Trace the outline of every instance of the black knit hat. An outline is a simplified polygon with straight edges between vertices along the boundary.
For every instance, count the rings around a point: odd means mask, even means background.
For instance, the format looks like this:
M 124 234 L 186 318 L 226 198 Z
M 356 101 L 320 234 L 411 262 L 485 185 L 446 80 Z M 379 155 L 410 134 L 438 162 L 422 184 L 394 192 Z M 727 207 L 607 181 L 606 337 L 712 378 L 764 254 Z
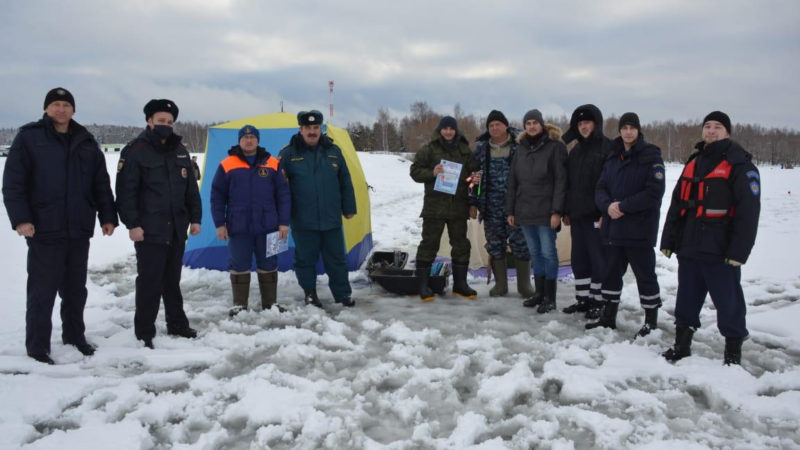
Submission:
M 726 129 L 729 135 L 731 132 L 731 122 L 729 116 L 723 112 L 719 111 L 713 111 L 706 116 L 703 120 L 703 125 L 709 121 L 716 121 L 721 123 Z
M 72 94 L 67 90 L 61 87 L 57 87 L 50 90 L 46 95 L 44 102 L 44 108 L 42 109 L 46 109 L 50 104 L 55 101 L 65 101 L 71 104 L 74 112 L 75 108 L 75 102 Z
M 492 121 L 498 121 L 502 123 L 508 127 L 509 123 L 505 115 L 500 111 L 496 110 L 492 110 L 487 117 L 486 122 L 487 129 L 489 125 Z
M 312 110 L 310 111 L 301 111 L 297 114 L 298 122 L 298 126 L 323 125 L 323 116 L 321 112 L 317 110 Z
M 438 132 L 445 128 L 451 128 L 458 131 L 458 126 L 457 122 L 455 118 L 451 116 L 445 116 L 441 118 L 441 119 L 436 129 L 437 133 Z
M 532 109 L 525 113 L 523 120 L 523 126 L 530 120 L 536 120 L 540 124 L 544 126 L 544 120 L 541 112 L 537 109 Z
M 625 112 L 620 118 L 618 126 L 618 131 L 620 131 L 623 126 L 628 125 L 632 126 L 641 132 L 641 127 L 639 118 L 637 114 L 632 112 Z
M 171 113 L 173 117 L 173 121 L 177 121 L 178 117 L 179 109 L 175 103 L 167 99 L 152 99 L 144 106 L 143 111 L 147 120 L 151 118 L 156 112 L 164 112 Z

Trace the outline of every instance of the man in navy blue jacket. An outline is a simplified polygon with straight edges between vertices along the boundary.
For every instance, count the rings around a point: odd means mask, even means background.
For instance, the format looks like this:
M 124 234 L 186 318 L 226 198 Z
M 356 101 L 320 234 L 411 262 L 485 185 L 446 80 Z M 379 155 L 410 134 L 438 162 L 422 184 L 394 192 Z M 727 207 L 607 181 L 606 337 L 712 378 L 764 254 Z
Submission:
M 75 112 L 75 102 L 71 93 L 64 88 L 54 88 L 47 93 L 44 104 L 44 115 L 39 121 L 30 123 L 21 128 L 10 149 L 3 176 L 3 197 L 12 228 L 27 239 L 28 249 L 27 272 L 26 346 L 28 355 L 37 361 L 55 364 L 49 355 L 52 328 L 51 317 L 56 294 L 61 296 L 62 342 L 74 346 L 85 355 L 92 355 L 96 349 L 86 341 L 83 313 L 87 297 L 86 285 L 89 243 L 95 229 L 95 215 L 99 220 L 104 235 L 112 235 L 118 222 L 104 156 L 93 136 L 72 118 Z
M 608 271 L 602 287 L 602 294 L 606 303 L 599 321 L 587 324 L 586 329 L 598 327 L 616 328 L 616 317 L 623 285 L 623 277 L 630 263 L 636 279 L 640 302 L 645 312 L 645 323 L 637 335 L 644 336 L 657 326 L 658 310 L 661 306 L 659 285 L 655 271 L 655 247 L 658 229 L 661 203 L 665 188 L 665 169 L 659 148 L 645 141 L 637 114 L 628 112 L 622 115 L 619 124 L 620 136 L 613 141 L 610 154 L 603 168 L 595 194 L 596 205 L 603 213 L 601 225 L 601 235 L 605 244 L 608 261 Z
M 218 239 L 228 242 L 230 258 L 229 266 L 233 297 L 233 309 L 229 312 L 232 317 L 248 307 L 248 301 L 252 261 L 255 256 L 257 274 L 263 309 L 268 309 L 276 304 L 277 292 L 277 255 L 266 256 L 267 233 L 279 231 L 279 239 L 288 239 L 291 202 L 289 187 L 279 168 L 279 160 L 259 145 L 260 131 L 252 125 L 245 125 L 239 131 L 239 144 L 230 149 L 226 158 L 221 161 L 213 179 L 211 191 L 211 209 Z

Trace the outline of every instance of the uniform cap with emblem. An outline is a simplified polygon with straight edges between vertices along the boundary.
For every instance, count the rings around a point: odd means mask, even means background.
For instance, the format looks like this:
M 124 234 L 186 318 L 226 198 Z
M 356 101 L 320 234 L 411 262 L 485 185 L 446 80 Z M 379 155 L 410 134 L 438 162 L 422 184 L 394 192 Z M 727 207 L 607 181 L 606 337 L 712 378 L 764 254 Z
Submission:
M 46 95 L 44 102 L 44 108 L 42 109 L 46 109 L 50 104 L 56 101 L 65 101 L 71 104 L 74 112 L 75 108 L 75 102 L 72 94 L 67 90 L 61 87 L 57 87 L 50 90 Z
M 239 130 L 238 135 L 240 141 L 242 137 L 251 135 L 256 137 L 257 140 L 260 140 L 260 134 L 257 128 L 253 126 L 248 124 L 249 125 L 245 125 Z
M 166 99 L 152 99 L 145 105 L 143 109 L 146 119 L 150 119 L 156 112 L 167 112 L 172 114 L 174 121 L 177 121 L 179 110 L 176 104 L 170 100 Z
M 321 112 L 317 110 L 312 110 L 310 111 L 301 111 L 297 114 L 298 122 L 299 126 L 318 125 L 322 125 L 323 121 L 323 116 Z

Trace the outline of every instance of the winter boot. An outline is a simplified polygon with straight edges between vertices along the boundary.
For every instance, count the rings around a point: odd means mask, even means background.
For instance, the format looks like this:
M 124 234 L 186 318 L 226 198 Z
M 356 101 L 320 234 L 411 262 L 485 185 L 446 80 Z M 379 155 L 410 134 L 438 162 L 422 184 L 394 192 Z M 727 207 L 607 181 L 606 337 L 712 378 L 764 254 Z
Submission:
M 230 275 L 233 298 L 233 306 L 229 312 L 229 317 L 233 317 L 242 311 L 248 309 L 249 293 L 251 274 L 250 272 L 231 272 Z
M 524 298 L 529 298 L 534 296 L 535 292 L 531 284 L 531 279 L 530 274 L 531 268 L 531 264 L 530 260 L 522 260 L 516 259 L 515 264 L 517 275 L 517 292 Z
M 571 314 L 579 312 L 587 312 L 590 308 L 590 304 L 588 300 L 581 298 L 582 299 L 577 299 L 575 303 L 563 309 L 562 312 L 567 314 Z
M 468 263 L 458 263 L 454 262 L 452 265 L 453 277 L 453 293 L 462 297 L 473 299 L 477 296 L 477 292 L 468 285 L 466 280 L 468 269 Z
M 265 272 L 259 271 L 257 274 L 261 299 L 262 311 L 276 307 L 279 312 L 285 312 L 285 309 L 276 303 L 277 297 L 277 280 L 278 276 L 277 271 Z
M 738 337 L 736 338 L 726 338 L 725 344 L 724 357 L 724 365 L 729 365 L 733 364 L 737 365 L 741 365 L 741 349 L 744 338 Z
M 523 302 L 523 306 L 528 307 L 535 307 L 539 306 L 542 302 L 544 298 L 544 288 L 545 280 L 543 276 L 534 276 L 535 290 L 534 295 L 527 299 Z
M 670 362 L 675 362 L 683 358 L 691 355 L 691 343 L 694 332 L 694 329 L 687 327 L 680 327 L 676 327 L 676 334 L 674 347 L 669 349 L 661 355 Z
M 602 313 L 605 302 L 601 300 L 591 299 L 587 301 L 588 308 L 585 313 L 585 318 L 591 320 L 595 320 L 600 318 Z
M 546 313 L 552 311 L 556 309 L 556 300 L 557 280 L 545 280 L 544 289 L 544 299 L 537 309 L 537 313 L 541 314 Z
M 310 305 L 324 310 L 324 307 L 317 295 L 316 289 L 305 290 L 305 296 L 304 300 L 306 305 Z
M 637 333 L 636 337 L 642 337 L 646 336 L 653 330 L 657 328 L 658 308 L 645 308 L 645 322 L 641 329 Z
M 508 292 L 507 267 L 507 262 L 505 258 L 498 259 L 492 258 L 491 264 L 495 279 L 495 286 L 490 289 L 490 297 L 505 296 Z
M 616 317 L 618 312 L 619 302 L 606 302 L 602 310 L 601 316 L 597 322 L 588 323 L 584 326 L 587 330 L 599 327 L 614 329 L 616 329 Z
M 431 262 L 427 262 L 417 261 L 416 266 L 416 275 L 418 279 L 418 289 L 420 300 L 424 302 L 429 302 L 435 300 L 435 296 L 433 291 L 429 285 L 429 281 L 431 266 Z

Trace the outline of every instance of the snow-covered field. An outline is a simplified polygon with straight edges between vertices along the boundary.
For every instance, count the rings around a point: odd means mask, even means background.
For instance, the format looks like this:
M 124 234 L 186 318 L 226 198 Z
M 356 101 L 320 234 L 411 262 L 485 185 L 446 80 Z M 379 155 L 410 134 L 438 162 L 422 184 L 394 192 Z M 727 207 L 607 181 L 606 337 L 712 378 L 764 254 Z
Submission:
M 523 306 L 515 294 L 490 300 L 485 279 L 471 279 L 480 295 L 474 302 L 447 295 L 430 304 L 388 294 L 357 271 L 350 274 L 358 307 L 346 310 L 332 304 L 326 312 L 305 307 L 293 273 L 280 274 L 279 301 L 290 308 L 286 313 L 251 311 L 229 320 L 229 281 L 226 273 L 185 269 L 182 283 L 188 317 L 200 335 L 195 341 L 166 336 L 162 308 L 154 350 L 145 349 L 133 334 L 135 258 L 123 227 L 110 238 L 96 237 L 92 240 L 86 319 L 88 340 L 98 346 L 97 354 L 88 358 L 60 343 L 60 320 L 55 306 L 52 354 L 58 365 L 46 366 L 25 355 L 24 334 L 26 245 L 10 228 L 3 208 L 0 239 L 0 448 L 75 449 L 225 448 L 431 449 L 626 448 L 666 449 L 733 448 L 800 448 L 800 243 L 796 230 L 800 216 L 800 176 L 794 171 L 762 166 L 763 194 L 761 224 L 755 250 L 742 275 L 752 338 L 744 343 L 742 368 L 721 366 L 723 339 L 718 333 L 710 300 L 703 311 L 703 327 L 695 334 L 692 356 L 672 366 L 659 355 L 674 340 L 673 313 L 677 263 L 658 254 L 657 269 L 665 302 L 656 332 L 632 342 L 643 318 L 631 273 L 627 275 L 617 331 L 601 329 L 585 332 L 583 319 L 558 312 L 541 316 Z M 408 178 L 409 162 L 392 155 L 359 155 L 369 183 L 372 187 L 372 221 L 376 250 L 402 249 L 413 255 L 421 230 L 422 187 Z M 558 308 L 572 303 L 573 284 L 569 280 L 559 283 Z M 668 192 L 678 176 L 679 166 L 668 166 Z M 323 301 L 332 301 L 323 276 L 319 278 Z M 107 163 L 113 178 L 117 156 L 109 153 Z M 259 296 L 254 282 L 250 302 Z

